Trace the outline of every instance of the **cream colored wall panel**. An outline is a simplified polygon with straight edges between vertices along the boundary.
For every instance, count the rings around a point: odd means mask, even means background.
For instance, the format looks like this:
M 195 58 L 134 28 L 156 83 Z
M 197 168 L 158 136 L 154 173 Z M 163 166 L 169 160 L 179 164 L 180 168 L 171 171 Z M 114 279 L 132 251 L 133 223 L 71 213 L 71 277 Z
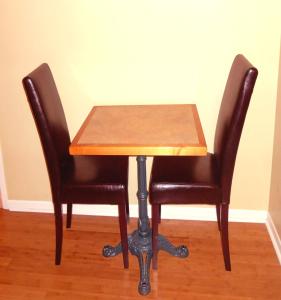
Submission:
M 270 191 L 269 212 L 270 216 L 280 240 L 281 236 L 281 38 L 280 40 L 280 55 L 279 74 L 278 87 L 277 98 L 276 111 L 275 126 L 274 143 L 274 147 L 272 163 L 272 168 L 271 187 Z
M 37 200 L 51 198 L 46 169 L 38 137 L 21 84 L 21 78 L 42 62 L 50 63 L 62 100 L 72 138 L 93 105 L 192 103 L 197 104 L 208 147 L 212 151 L 216 120 L 225 82 L 234 56 L 238 53 L 244 53 L 260 71 L 247 117 L 235 168 L 231 207 L 239 209 L 267 210 L 270 179 L 278 69 L 281 10 L 281 1 L 208 1 L 118 0 L 91 1 L 61 0 L 40 1 L 34 0 L 18 1 L 2 0 L 0 6 L 1 65 L 0 80 L 1 84 L 0 131 L 9 199 L 32 199 Z M 132 157 L 130 169 L 130 202 L 136 202 L 136 163 Z

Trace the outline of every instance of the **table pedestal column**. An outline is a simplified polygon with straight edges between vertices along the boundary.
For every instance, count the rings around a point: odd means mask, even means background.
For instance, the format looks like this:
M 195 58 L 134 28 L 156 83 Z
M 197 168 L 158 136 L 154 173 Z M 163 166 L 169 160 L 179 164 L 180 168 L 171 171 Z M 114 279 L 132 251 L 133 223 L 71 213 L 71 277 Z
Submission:
M 140 279 L 138 289 L 140 294 L 145 295 L 149 293 L 151 289 L 149 272 L 152 256 L 152 243 L 151 230 L 147 210 L 147 196 L 148 196 L 146 180 L 146 156 L 137 156 L 138 176 L 138 192 L 137 192 L 139 212 L 138 229 L 128 236 L 129 251 L 138 258 L 140 270 Z M 183 258 L 188 256 L 188 251 L 186 246 L 174 247 L 164 236 L 160 235 L 158 237 L 158 250 L 163 250 L 171 254 L 171 255 Z M 122 252 L 122 247 L 120 242 L 116 247 L 106 246 L 103 249 L 103 255 L 106 257 L 112 257 Z
M 138 225 L 138 229 L 131 234 L 128 238 L 129 249 L 132 255 L 138 256 L 139 265 L 140 269 L 140 280 L 138 288 L 140 294 L 145 295 L 149 293 L 151 288 L 150 283 L 149 273 L 152 256 L 152 245 L 151 232 L 147 210 L 147 198 L 148 196 L 146 180 L 146 156 L 137 156 L 138 184 L 138 189 L 137 193 L 139 213 Z

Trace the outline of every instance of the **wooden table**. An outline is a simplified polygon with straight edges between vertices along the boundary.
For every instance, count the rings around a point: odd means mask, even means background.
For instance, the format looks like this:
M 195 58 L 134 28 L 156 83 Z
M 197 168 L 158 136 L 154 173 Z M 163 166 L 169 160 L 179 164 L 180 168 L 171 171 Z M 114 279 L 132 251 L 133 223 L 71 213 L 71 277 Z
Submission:
M 138 229 L 128 236 L 129 249 L 132 254 L 138 257 L 140 269 L 139 293 L 144 295 L 150 293 L 149 269 L 152 256 L 151 232 L 147 210 L 147 198 L 148 194 L 146 180 L 146 157 L 150 156 L 171 155 L 175 156 L 182 155 L 206 155 L 207 151 L 206 144 L 197 110 L 195 105 L 191 104 L 189 105 L 161 105 L 117 106 L 98 106 L 93 108 L 75 137 L 69 148 L 70 154 L 75 155 L 120 155 L 137 156 L 138 176 L 138 190 L 137 194 L 139 206 L 139 212 Z M 164 236 L 159 235 L 158 242 L 158 248 L 178 257 L 187 257 L 188 251 L 185 246 L 174 247 Z M 120 242 L 116 247 L 105 246 L 102 253 L 107 257 L 114 256 L 123 251 Z

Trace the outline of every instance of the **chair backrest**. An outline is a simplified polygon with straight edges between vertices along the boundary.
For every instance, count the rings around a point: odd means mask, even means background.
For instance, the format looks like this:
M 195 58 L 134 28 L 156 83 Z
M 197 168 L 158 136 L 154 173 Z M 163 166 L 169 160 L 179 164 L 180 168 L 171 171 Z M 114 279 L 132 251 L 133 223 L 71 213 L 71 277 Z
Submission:
M 237 152 L 242 131 L 247 111 L 255 83 L 258 73 L 257 69 L 253 67 L 249 61 L 242 55 L 237 55 L 234 60 L 229 74 L 224 93 L 219 113 L 216 129 L 214 145 L 214 152 L 218 160 L 220 172 L 220 179 L 223 195 L 223 201 L 228 202 L 230 201 L 230 196 L 232 180 Z
M 68 148 L 70 143 L 70 139 L 67 125 L 61 101 L 50 68 L 45 62 L 37 68 L 22 80 L 25 91 L 36 125 L 40 138 L 48 171 L 53 196 L 54 198 L 60 187 L 61 181 L 61 171 L 64 163 L 71 158 L 68 152 Z

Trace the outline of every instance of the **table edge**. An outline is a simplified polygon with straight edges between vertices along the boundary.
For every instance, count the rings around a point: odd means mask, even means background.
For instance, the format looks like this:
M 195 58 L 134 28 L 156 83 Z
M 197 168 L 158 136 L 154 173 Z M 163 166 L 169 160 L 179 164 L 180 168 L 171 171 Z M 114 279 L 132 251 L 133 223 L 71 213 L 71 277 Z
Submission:
M 105 107 L 103 106 L 94 106 L 91 110 L 80 128 L 74 138 L 69 147 L 69 153 L 72 155 L 116 155 L 135 156 L 139 155 L 152 156 L 192 156 L 190 155 L 199 156 L 203 156 L 207 154 L 207 148 L 205 139 L 202 127 L 197 109 L 196 104 L 175 104 L 178 105 L 186 106 L 191 106 L 196 128 L 199 143 L 194 145 L 190 144 L 179 144 L 166 146 L 160 145 L 152 145 L 148 146 L 144 145 L 132 145 L 128 144 L 124 145 L 113 145 L 115 146 L 109 144 L 105 145 L 99 144 L 95 145 L 95 149 L 91 144 L 77 144 L 85 128 L 91 120 L 92 116 L 99 107 Z M 164 104 L 162 105 L 151 105 L 154 106 L 166 106 L 170 104 Z M 136 106 L 145 106 L 143 105 L 133 105 Z M 115 106 L 121 106 L 120 104 Z

